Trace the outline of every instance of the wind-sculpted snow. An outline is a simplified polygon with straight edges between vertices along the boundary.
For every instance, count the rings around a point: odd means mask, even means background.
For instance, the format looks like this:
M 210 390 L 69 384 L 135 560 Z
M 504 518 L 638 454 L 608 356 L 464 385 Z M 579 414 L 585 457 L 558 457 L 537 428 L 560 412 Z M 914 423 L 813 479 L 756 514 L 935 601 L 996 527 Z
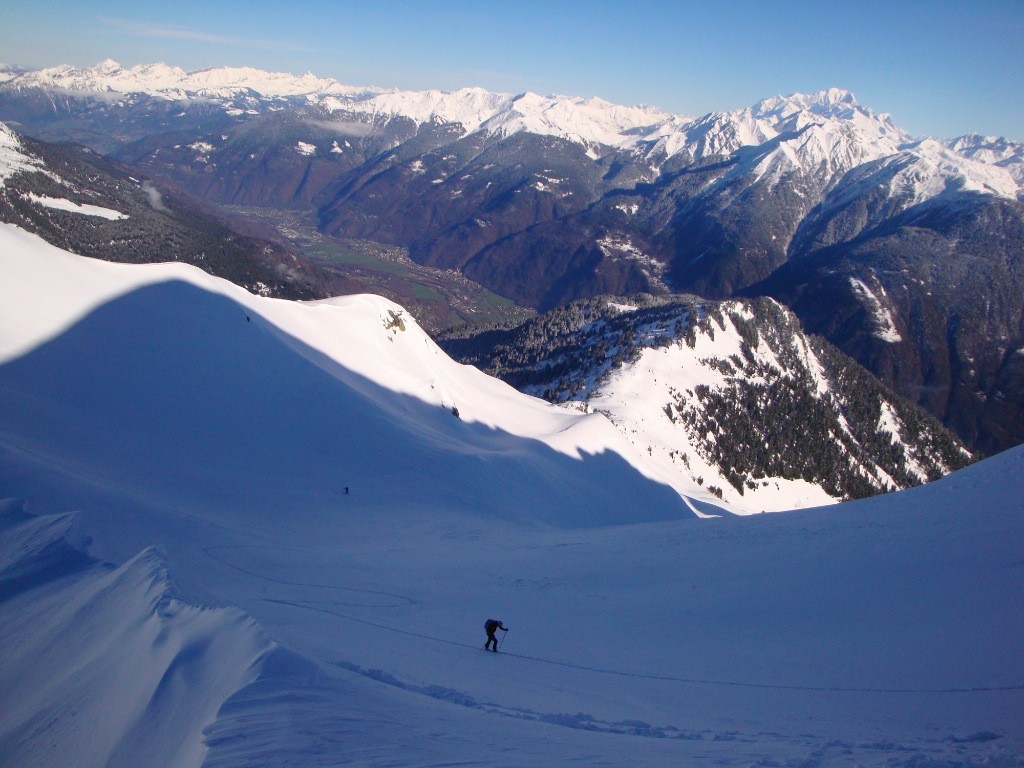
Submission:
M 116 568 L 103 565 L 70 547 L 63 538 L 71 523 L 70 517 L 29 517 L 18 504 L 7 501 L 0 508 L 0 652 L 0 760 L 5 766 L 56 765 L 94 766 L 139 765 L 181 768 L 200 765 L 206 752 L 202 730 L 213 721 L 223 701 L 253 680 L 272 645 L 250 620 L 235 609 L 200 609 L 172 597 L 161 557 L 149 549 Z

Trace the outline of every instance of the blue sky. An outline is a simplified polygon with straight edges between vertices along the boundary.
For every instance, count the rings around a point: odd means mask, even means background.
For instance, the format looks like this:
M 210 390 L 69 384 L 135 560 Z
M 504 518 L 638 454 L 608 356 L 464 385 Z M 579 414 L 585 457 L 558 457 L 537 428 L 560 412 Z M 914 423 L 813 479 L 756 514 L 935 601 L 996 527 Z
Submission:
M 974 131 L 1024 140 L 1024 0 L 785 2 L 700 2 L 647 0 L 595 2 L 443 2 L 378 0 L 371 2 L 172 1 L 0 2 L 0 61 L 34 67 L 60 64 L 89 65 L 109 57 L 127 65 L 164 61 L 191 70 L 210 66 L 244 65 L 299 74 L 308 70 L 353 85 L 451 89 L 471 84 L 506 92 L 530 91 L 602 97 L 626 104 L 646 103 L 689 115 L 746 106 L 766 96 L 838 86 L 853 91 L 861 103 L 892 116 L 911 133 L 947 137 Z

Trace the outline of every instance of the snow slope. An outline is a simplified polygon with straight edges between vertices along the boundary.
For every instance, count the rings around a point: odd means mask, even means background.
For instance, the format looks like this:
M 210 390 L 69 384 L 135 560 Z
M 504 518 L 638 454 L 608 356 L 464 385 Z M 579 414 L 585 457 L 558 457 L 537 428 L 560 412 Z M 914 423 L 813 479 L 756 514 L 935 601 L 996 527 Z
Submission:
M 600 524 L 623 518 L 693 514 L 668 487 L 654 482 L 633 498 L 635 453 L 604 418 L 552 407 L 448 359 L 401 308 L 375 296 L 352 296 L 311 305 L 260 300 L 231 284 L 184 265 L 151 265 L 139 270 L 72 257 L 11 226 L 0 228 L 9 279 L 4 280 L 5 317 L 0 359 L 25 368 L 20 375 L 44 387 L 69 385 L 48 380 L 58 357 L 36 364 L 30 355 L 13 362 L 9 358 L 50 339 L 36 354 L 46 354 L 64 342 L 80 368 L 74 394 L 53 390 L 48 394 L 68 412 L 32 415 L 42 392 L 34 386 L 10 392 L 7 429 L 39 431 L 39 418 L 54 423 L 50 438 L 64 460 L 77 463 L 85 453 L 106 464 L 108 443 L 122 460 L 134 454 L 141 463 L 120 464 L 109 480 L 142 492 L 181 489 L 176 472 L 197 469 L 205 484 L 192 500 L 214 493 L 236 505 L 284 503 L 277 475 L 291 488 L 329 508 L 339 487 L 364 480 L 383 503 L 415 493 L 446 494 L 453 485 L 506 486 L 510 491 L 495 500 L 490 513 L 533 519 L 540 494 L 561 496 L 565 521 Z M 598 499 L 588 508 L 573 500 L 595 495 L 585 489 L 587 472 L 618 485 L 623 499 Z M 124 407 L 111 393 L 121 393 L 143 441 L 138 447 L 125 444 L 117 420 Z M 200 455 L 187 443 L 211 427 L 204 417 L 211 413 L 223 416 Z M 184 399 L 183 369 L 206 378 L 205 388 Z M 91 433 L 68 428 L 81 408 L 95 409 Z M 133 363 L 126 333 L 150 349 L 146 367 Z M 283 408 L 287 424 L 264 424 L 258 414 Z M 237 472 L 247 461 L 260 482 L 250 488 Z M 134 369 L 134 381 L 120 380 L 114 362 Z M 579 461 L 589 471 L 559 476 Z M 97 399 L 75 404 L 77 396 Z
M 857 503 L 784 514 L 697 520 L 678 495 L 640 474 L 641 463 L 605 419 L 548 406 L 446 359 L 398 306 L 367 295 L 303 306 L 256 297 L 182 265 L 125 266 L 71 256 L 6 225 L 0 237 L 0 497 L 25 497 L 34 519 L 7 505 L 0 530 L 0 700 L 0 751 L 4 765 L 65 765 L 71 744 L 79 765 L 567 765 L 837 765 L 1014 764 L 1024 752 L 1024 685 L 1018 660 L 1021 632 L 1024 450 L 1014 449 L 923 488 Z M 500 655 L 484 654 L 482 623 L 490 615 L 510 626 Z M 73 544 L 115 568 L 74 553 Z
M 799 478 L 771 477 L 741 495 L 731 486 L 719 467 L 704 457 L 684 430 L 677 428 L 675 420 L 665 415 L 666 404 L 676 402 L 676 394 L 703 385 L 715 390 L 728 388 L 730 378 L 720 368 L 721 362 L 730 358 L 743 359 L 742 335 L 737 331 L 732 311 L 740 318 L 745 311 L 742 305 L 725 306 L 722 322 L 711 334 L 696 333 L 693 348 L 684 343 L 658 349 L 645 349 L 636 364 L 616 371 L 589 393 L 587 399 L 591 406 L 605 412 L 627 437 L 646 449 L 652 461 L 658 464 L 681 492 L 711 500 L 703 485 L 718 487 L 732 510 L 741 514 L 794 509 L 836 503 L 839 499 L 833 498 L 821 487 Z M 786 368 L 766 341 L 759 337 L 751 357 L 766 370 L 786 374 Z M 794 341 L 797 346 L 796 355 L 811 373 L 819 390 L 827 391 L 827 380 L 820 374 L 821 365 L 811 350 Z M 672 318 L 662 326 L 642 329 L 643 335 L 655 337 L 669 329 L 676 318 Z M 694 482 L 693 477 L 701 477 L 701 486 Z
M 40 169 L 42 165 L 40 161 L 25 152 L 16 134 L 4 124 L 0 122 L 0 189 L 4 186 L 5 179 L 21 171 L 35 171 Z
M 158 553 L 147 549 L 117 568 L 103 566 L 69 547 L 63 538 L 74 522 L 70 515 L 30 517 L 16 504 L 0 505 L 0 555 L 3 567 L 0 579 L 0 647 L 5 648 L 0 663 L 4 717 L 0 726 L 0 761 L 5 765 L 123 765 L 174 766 L 199 764 L 203 756 L 202 731 L 228 696 L 256 679 L 256 669 L 275 649 L 250 618 L 234 609 L 201 609 L 171 597 L 167 575 Z

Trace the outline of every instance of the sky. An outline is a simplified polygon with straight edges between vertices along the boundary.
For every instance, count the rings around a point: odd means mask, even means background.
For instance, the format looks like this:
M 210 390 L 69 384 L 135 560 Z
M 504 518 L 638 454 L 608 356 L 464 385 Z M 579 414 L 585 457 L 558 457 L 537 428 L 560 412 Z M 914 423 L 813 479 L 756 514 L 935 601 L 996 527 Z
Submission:
M 327 2 L 90 0 L 85 2 L 0 1 L 0 62 L 35 68 L 65 64 L 88 66 L 110 57 L 125 66 L 160 61 L 189 70 L 228 65 L 331 77 L 345 84 L 417 89 L 480 86 L 494 91 L 597 96 L 623 104 L 651 104 L 685 116 L 744 107 L 768 96 L 838 87 L 853 91 L 860 103 L 886 113 L 912 134 L 948 137 L 974 132 L 1024 139 L 1024 0 L 807 2 L 677 1 L 536 2 L 426 1 Z

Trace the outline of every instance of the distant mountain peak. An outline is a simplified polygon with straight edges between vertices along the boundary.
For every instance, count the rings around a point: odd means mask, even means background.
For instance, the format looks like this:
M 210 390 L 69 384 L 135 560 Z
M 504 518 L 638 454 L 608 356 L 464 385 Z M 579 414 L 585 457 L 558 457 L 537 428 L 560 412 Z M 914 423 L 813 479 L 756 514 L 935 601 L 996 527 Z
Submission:
M 852 92 L 839 88 L 830 88 L 812 93 L 795 93 L 787 95 L 778 95 L 761 100 L 750 107 L 749 112 L 759 119 L 784 121 L 796 115 L 803 115 L 807 119 L 813 118 L 818 119 L 851 121 L 863 128 L 870 124 L 873 131 L 881 129 L 889 133 L 898 132 L 904 136 L 908 136 L 894 125 L 888 113 L 877 113 L 869 107 L 860 104 Z
M 299 76 L 276 72 L 268 72 L 250 67 L 211 67 L 189 72 L 162 62 L 125 67 L 111 59 L 106 59 L 91 67 L 79 68 L 64 65 L 24 73 L 8 81 L 16 87 L 54 89 L 103 93 L 142 93 L 170 100 L 179 100 L 199 95 L 214 98 L 229 98 L 241 92 L 252 91 L 267 97 L 298 96 L 314 93 L 347 90 L 331 78 L 318 78 L 309 73 Z
M 845 89 L 834 87 L 826 89 L 809 94 L 794 94 L 793 98 L 802 99 L 806 100 L 806 103 L 812 106 L 819 106 L 825 108 L 845 108 L 859 106 L 858 102 L 855 96 L 852 92 Z
M 759 108 L 770 110 L 786 105 L 803 109 L 823 109 L 846 108 L 859 106 L 856 98 L 852 92 L 841 88 L 832 87 L 815 92 L 807 93 L 797 92 L 785 95 L 781 94 L 763 99 L 754 105 L 755 112 Z
M 107 58 L 98 63 L 91 68 L 94 72 L 101 73 L 110 73 L 120 71 L 123 67 L 113 59 Z

